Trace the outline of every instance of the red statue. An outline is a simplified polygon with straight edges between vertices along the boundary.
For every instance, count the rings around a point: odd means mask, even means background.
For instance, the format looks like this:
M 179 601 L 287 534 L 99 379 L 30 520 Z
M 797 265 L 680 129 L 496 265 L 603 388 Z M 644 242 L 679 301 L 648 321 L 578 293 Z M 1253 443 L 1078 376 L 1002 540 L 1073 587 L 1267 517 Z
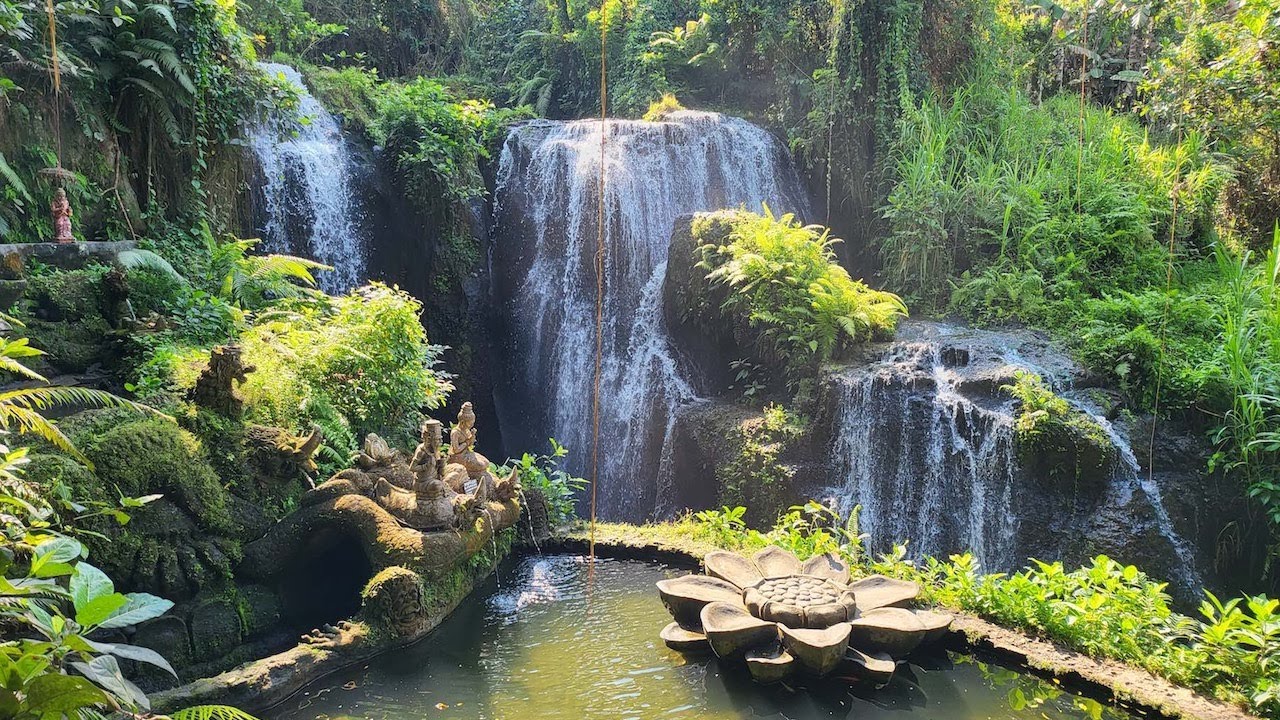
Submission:
M 71 219 L 72 212 L 64 188 L 57 188 L 51 206 L 55 241 L 61 243 L 75 242 L 72 232 Z

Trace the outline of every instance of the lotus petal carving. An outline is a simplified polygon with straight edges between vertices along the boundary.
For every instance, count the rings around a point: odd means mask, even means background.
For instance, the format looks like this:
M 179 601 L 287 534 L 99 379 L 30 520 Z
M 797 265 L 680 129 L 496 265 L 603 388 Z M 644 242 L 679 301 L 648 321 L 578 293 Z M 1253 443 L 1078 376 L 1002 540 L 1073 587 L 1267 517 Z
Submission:
M 744 661 L 756 682 L 778 682 L 797 672 L 821 677 L 837 670 L 879 684 L 887 683 L 894 673 L 895 658 L 904 657 L 921 644 L 942 639 L 950 625 L 951 616 L 933 611 L 905 609 L 917 596 L 920 588 L 913 582 L 875 575 L 850 582 L 850 565 L 831 553 L 801 561 L 791 552 L 771 545 L 750 557 L 718 550 L 705 556 L 705 574 L 672 578 L 658 582 L 659 595 L 675 620 L 660 632 L 663 642 L 682 653 L 710 650 L 720 657 Z

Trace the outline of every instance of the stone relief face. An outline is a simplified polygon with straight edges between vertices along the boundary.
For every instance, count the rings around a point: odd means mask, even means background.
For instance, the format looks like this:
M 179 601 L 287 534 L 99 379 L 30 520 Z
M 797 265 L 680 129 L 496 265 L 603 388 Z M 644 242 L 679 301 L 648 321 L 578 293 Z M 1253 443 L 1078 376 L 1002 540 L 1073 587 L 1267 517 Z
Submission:
M 705 573 L 658 581 L 658 593 L 675 620 L 660 632 L 666 645 L 682 653 L 714 652 L 719 658 L 743 660 L 757 682 L 776 682 L 798 672 L 822 677 L 839 668 L 851 676 L 885 684 L 891 677 L 897 662 L 925 642 L 935 642 L 944 636 L 953 618 L 947 614 L 906 608 L 919 595 L 916 583 L 875 575 L 851 582 L 848 565 L 832 554 L 819 555 L 802 562 L 787 550 L 770 546 L 749 557 L 719 550 L 704 557 Z

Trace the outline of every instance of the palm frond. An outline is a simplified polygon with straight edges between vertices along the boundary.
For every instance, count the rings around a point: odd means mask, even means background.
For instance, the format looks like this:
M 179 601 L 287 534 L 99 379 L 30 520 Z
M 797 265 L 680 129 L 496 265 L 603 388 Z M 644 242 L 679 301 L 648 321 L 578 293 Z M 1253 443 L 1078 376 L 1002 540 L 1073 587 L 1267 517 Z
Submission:
M 183 284 L 189 284 L 188 280 L 182 275 L 166 260 L 158 254 L 152 251 L 141 249 L 124 250 L 116 255 L 116 261 L 126 269 L 149 270 L 163 274 Z

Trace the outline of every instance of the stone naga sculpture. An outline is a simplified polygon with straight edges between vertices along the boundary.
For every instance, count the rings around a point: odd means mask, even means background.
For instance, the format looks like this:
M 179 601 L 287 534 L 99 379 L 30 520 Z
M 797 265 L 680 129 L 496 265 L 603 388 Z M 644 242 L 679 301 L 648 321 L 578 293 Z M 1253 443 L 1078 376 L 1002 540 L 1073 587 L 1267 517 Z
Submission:
M 191 392 L 191 399 L 198 405 L 231 418 L 239 418 L 243 413 L 243 398 L 235 387 L 246 382 L 248 374 L 255 371 L 255 367 L 244 362 L 241 347 L 235 344 L 213 347 L 208 364 L 201 372 Z

